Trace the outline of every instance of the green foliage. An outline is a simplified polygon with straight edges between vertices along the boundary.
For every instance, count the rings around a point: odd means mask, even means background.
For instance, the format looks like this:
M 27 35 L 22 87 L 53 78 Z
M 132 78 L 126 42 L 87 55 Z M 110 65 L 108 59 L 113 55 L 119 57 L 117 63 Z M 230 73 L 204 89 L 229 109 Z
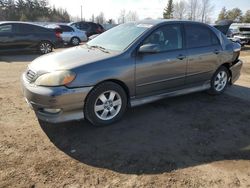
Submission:
M 237 21 L 242 21 L 243 17 L 241 16 L 243 15 L 242 11 L 238 8 L 234 8 L 234 9 L 227 11 L 227 19 Z
M 238 8 L 233 8 L 235 9 L 229 10 L 227 11 L 225 7 L 223 7 L 218 17 L 218 18 L 217 22 L 223 20 L 227 19 L 230 20 L 240 22 L 244 21 L 243 20 L 243 15 L 242 11 Z
M 242 20 L 246 23 L 250 23 L 250 10 L 246 11 L 246 12 L 243 19 L 245 20 Z
M 164 9 L 163 16 L 164 19 L 172 19 L 173 18 L 173 14 L 174 10 L 173 0 L 169 0 L 168 3 L 167 7 Z
M 12 21 L 42 21 L 63 22 L 68 22 L 70 21 L 70 17 L 67 11 L 62 9 L 51 8 L 49 5 L 48 0 L 0 0 L 0 21 L 7 21 L 5 20 Z
M 227 19 L 227 11 L 225 7 L 224 6 L 218 16 L 218 21 Z

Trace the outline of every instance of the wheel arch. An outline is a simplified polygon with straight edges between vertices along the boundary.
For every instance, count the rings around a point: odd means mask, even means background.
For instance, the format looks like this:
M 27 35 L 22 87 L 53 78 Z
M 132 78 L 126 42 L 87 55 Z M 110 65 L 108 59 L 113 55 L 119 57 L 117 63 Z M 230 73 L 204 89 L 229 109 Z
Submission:
M 53 43 L 54 42 L 52 42 L 49 40 L 42 40 L 40 41 L 38 46 L 41 46 L 39 45 L 43 42 L 47 42 L 51 44 L 52 48 L 54 48 L 55 47 Z
M 89 93 L 97 86 L 106 82 L 112 82 L 122 87 L 124 90 L 126 94 L 127 98 L 128 104 L 130 104 L 130 92 L 128 87 L 123 81 L 116 79 L 108 79 L 103 81 L 102 81 L 95 85 Z M 86 100 L 88 96 L 87 96 L 85 100 Z
M 78 36 L 74 36 L 72 37 L 71 37 L 70 41 L 71 43 L 73 39 L 76 38 L 81 42 L 81 40 Z
M 224 66 L 222 67 L 226 67 L 230 75 L 229 74 L 230 78 L 230 84 L 232 82 L 231 77 L 232 79 L 232 71 L 230 70 L 231 64 L 232 63 L 225 63 L 221 65 L 217 70 L 221 67 Z

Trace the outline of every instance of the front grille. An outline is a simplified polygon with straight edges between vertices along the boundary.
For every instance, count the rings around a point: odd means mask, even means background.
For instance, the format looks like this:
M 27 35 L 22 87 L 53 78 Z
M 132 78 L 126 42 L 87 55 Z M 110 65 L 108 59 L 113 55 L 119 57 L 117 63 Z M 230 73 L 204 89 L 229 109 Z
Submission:
M 31 82 L 35 81 L 36 77 L 37 76 L 35 72 L 31 70 L 27 70 L 26 74 L 25 75 L 25 76 L 27 80 L 27 81 L 31 83 Z

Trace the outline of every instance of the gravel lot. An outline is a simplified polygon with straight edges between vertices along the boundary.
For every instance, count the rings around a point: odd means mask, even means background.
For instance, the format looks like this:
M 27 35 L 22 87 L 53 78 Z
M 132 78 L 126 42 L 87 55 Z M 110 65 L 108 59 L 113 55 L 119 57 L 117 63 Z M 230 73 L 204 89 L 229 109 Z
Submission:
M 250 47 L 246 47 L 242 53 L 241 59 L 245 62 L 240 80 L 223 95 L 214 97 L 210 96 L 203 92 L 164 100 L 132 109 L 129 109 L 122 121 L 114 125 L 103 128 L 94 128 L 84 121 L 56 125 L 38 122 L 32 110 L 30 110 L 25 102 L 20 89 L 20 74 L 25 70 L 28 63 L 38 56 L 34 54 L 13 54 L 0 56 L 0 187 L 117 187 L 246 187 L 250 187 Z

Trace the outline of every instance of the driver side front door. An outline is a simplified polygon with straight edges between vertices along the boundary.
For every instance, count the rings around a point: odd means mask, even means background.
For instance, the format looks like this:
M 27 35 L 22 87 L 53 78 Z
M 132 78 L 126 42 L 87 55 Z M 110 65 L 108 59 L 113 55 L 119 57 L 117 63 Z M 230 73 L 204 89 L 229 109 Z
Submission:
M 159 49 L 159 51 L 155 53 L 138 53 L 136 59 L 136 94 L 138 98 L 173 91 L 184 86 L 185 82 L 186 71 L 187 65 L 187 56 L 186 51 L 183 47 L 183 29 L 181 24 L 170 24 L 161 27 L 156 30 L 143 42 L 142 46 L 150 44 L 157 45 Z

